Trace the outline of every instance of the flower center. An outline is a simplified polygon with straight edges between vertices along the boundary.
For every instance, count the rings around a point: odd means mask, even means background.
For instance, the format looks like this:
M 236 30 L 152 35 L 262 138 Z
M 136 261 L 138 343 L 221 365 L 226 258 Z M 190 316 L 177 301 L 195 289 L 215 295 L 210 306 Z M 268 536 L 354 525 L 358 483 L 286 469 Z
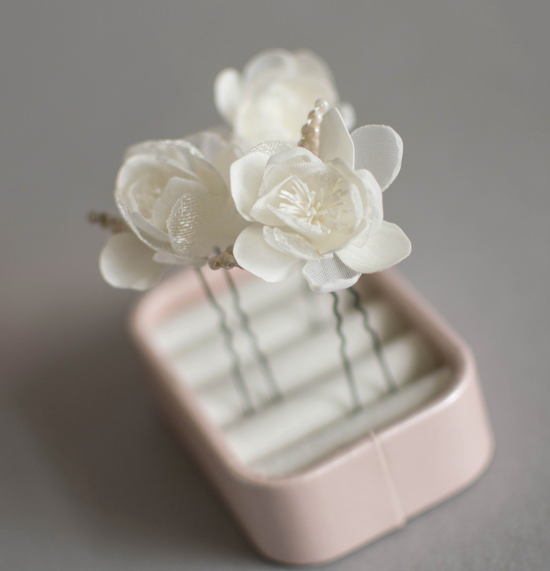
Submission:
M 345 180 L 341 178 L 330 181 L 322 177 L 314 177 L 319 180 L 310 180 L 310 185 L 296 177 L 291 177 L 279 193 L 280 203 L 277 209 L 282 213 L 292 218 L 301 228 L 318 236 L 329 234 L 333 231 L 347 231 L 352 229 L 355 223 L 354 209 L 349 196 L 349 188 Z

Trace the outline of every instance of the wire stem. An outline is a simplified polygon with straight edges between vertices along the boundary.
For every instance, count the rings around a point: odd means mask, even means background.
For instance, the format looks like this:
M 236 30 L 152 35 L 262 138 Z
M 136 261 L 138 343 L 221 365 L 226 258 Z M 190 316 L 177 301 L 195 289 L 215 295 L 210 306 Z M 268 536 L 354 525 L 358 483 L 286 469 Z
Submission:
M 372 342 L 375 353 L 390 393 L 397 391 L 397 387 L 389 368 L 385 358 L 381 341 L 379 336 L 375 329 L 370 325 L 367 311 L 361 303 L 360 297 L 357 291 L 351 287 L 348 290 L 352 295 L 354 299 L 354 308 L 362 314 L 364 327 L 367 332 L 371 337 Z
M 338 296 L 336 292 L 331 292 L 333 299 L 333 310 L 336 320 L 336 330 L 340 340 L 340 352 L 346 377 L 351 393 L 353 405 L 353 411 L 355 412 L 359 411 L 362 407 L 358 392 L 357 386 L 353 374 L 350 362 L 346 350 L 347 343 L 342 328 L 342 317 L 338 309 Z
M 233 299 L 235 309 L 240 319 L 242 328 L 250 339 L 254 352 L 266 381 L 270 388 L 274 400 L 282 399 L 283 395 L 276 382 L 266 354 L 262 351 L 259 345 L 258 339 L 251 327 L 249 317 L 242 308 L 239 293 L 234 281 L 228 269 L 224 269 L 226 277 Z
M 217 301 L 203 274 L 201 269 L 197 267 L 196 272 L 202 285 L 206 295 L 211 305 L 218 314 L 220 326 L 224 339 L 226 347 L 232 359 L 232 374 L 238 391 L 244 403 L 244 412 L 248 415 L 253 413 L 255 409 L 251 396 L 241 371 L 241 367 L 239 355 L 235 349 L 233 341 L 233 334 L 227 324 L 227 320 L 225 312 L 223 308 Z
M 308 317 L 309 327 L 312 332 L 318 331 L 321 327 L 323 322 L 320 310 L 318 297 L 317 294 L 313 293 L 306 280 L 302 280 L 301 292 L 305 304 Z

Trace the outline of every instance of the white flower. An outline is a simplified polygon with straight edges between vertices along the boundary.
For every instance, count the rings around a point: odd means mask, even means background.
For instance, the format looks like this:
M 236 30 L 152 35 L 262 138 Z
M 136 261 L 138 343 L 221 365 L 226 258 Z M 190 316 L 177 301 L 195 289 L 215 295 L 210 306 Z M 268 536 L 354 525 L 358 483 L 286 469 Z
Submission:
M 383 220 L 382 193 L 399 173 L 402 156 L 402 140 L 390 127 L 373 125 L 359 128 L 350 136 L 338 111 L 334 109 L 326 113 L 320 128 L 319 157 L 305 149 L 282 143 L 264 143 L 231 165 L 230 173 L 232 193 L 238 210 L 244 218 L 252 223 L 237 238 L 233 253 L 241 267 L 271 283 L 283 280 L 305 261 L 302 271 L 311 288 L 318 293 L 334 291 L 352 286 L 362 274 L 381 271 L 399 262 L 411 253 L 410 241 L 399 227 Z
M 259 53 L 246 65 L 242 74 L 236 69 L 228 68 L 219 73 L 215 81 L 214 92 L 216 106 L 219 112 L 233 127 L 235 139 L 247 141 L 249 147 L 267 140 L 278 140 L 296 144 L 300 138 L 300 131 L 305 119 L 317 99 L 326 99 L 332 108 L 338 106 L 344 116 L 347 127 L 352 128 L 355 121 L 355 114 L 352 106 L 348 103 L 340 103 L 332 74 L 326 63 L 314 53 L 304 50 L 292 53 L 285 50 L 268 50 Z
M 129 230 L 111 236 L 100 256 L 100 269 L 105 281 L 116 287 L 146 289 L 156 284 L 169 264 L 203 265 L 216 246 L 222 249 L 231 244 L 246 225 L 235 209 L 229 190 L 229 165 L 242 154 L 234 144 L 228 144 L 215 133 L 202 133 L 183 140 L 148 141 L 131 147 L 127 152 L 116 181 L 115 200 Z

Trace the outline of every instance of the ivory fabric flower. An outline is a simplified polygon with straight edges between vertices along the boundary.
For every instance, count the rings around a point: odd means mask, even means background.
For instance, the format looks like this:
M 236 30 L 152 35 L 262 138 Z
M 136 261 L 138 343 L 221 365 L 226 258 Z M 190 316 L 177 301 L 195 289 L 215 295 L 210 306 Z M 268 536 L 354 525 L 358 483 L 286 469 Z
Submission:
M 403 148 L 400 136 L 390 127 L 374 125 L 359 128 L 350 136 L 338 111 L 334 109 L 326 114 L 321 124 L 318 157 L 308 150 L 283 143 L 263 143 L 230 166 L 231 193 L 240 214 L 251 223 L 237 238 L 233 252 L 240 266 L 268 282 L 282 281 L 303 263 L 302 272 L 313 291 L 320 293 L 330 292 L 349 287 L 357 281 L 361 274 L 384 270 L 404 259 L 411 251 L 410 241 L 398 226 L 383 220 L 382 193 L 396 177 L 400 169 Z
M 300 132 L 304 119 L 317 99 L 326 99 L 332 107 L 339 106 L 348 128 L 352 128 L 355 121 L 355 114 L 352 106 L 348 103 L 341 103 L 331 72 L 325 61 L 311 51 L 303 50 L 293 52 L 279 49 L 260 52 L 246 64 L 242 74 L 234 68 L 228 68 L 219 73 L 215 81 L 214 92 L 216 106 L 219 112 L 233 127 L 233 134 L 236 139 L 247 143 L 249 148 L 254 145 L 267 140 L 277 140 L 294 143 L 300 139 Z
M 246 224 L 235 209 L 229 190 L 229 165 L 243 154 L 234 144 L 228 143 L 215 133 L 201 133 L 182 140 L 147 141 L 134 146 L 128 150 L 116 181 L 115 201 L 129 230 L 111 235 L 100 257 L 100 269 L 105 281 L 116 287 L 144 290 L 155 285 L 169 264 L 204 265 L 215 247 L 224 248 L 232 243 Z

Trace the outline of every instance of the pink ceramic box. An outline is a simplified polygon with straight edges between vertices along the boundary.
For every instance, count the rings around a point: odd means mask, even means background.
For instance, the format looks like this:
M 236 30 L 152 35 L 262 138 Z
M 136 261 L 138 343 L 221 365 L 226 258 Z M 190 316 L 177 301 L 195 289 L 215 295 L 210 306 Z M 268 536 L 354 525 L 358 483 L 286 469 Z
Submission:
M 483 473 L 492 457 L 493 440 L 472 354 L 467 346 L 442 319 L 420 298 L 397 272 L 390 271 L 362 277 L 356 288 L 376 293 L 436 355 L 438 366 L 450 372 L 447 382 L 409 410 L 389 414 L 376 412 L 390 397 L 371 403 L 365 414 L 380 418 L 379 423 L 367 422 L 365 431 L 298 469 L 288 469 L 288 473 L 266 473 L 256 469 L 253 462 L 245 462 L 202 404 L 195 389 L 184 380 L 174 360 L 160 349 L 155 339 L 155 328 L 175 312 L 190 311 L 205 299 L 194 272 L 184 272 L 169 280 L 144 297 L 138 306 L 132 321 L 133 335 L 155 374 L 155 388 L 164 411 L 213 484 L 230 508 L 252 542 L 262 554 L 277 561 L 294 564 L 323 563 L 340 557 L 405 524 L 408 519 L 462 490 Z M 222 273 L 207 272 L 211 287 L 219 294 L 226 286 Z M 231 273 L 240 282 L 246 282 L 247 274 L 236 270 Z

